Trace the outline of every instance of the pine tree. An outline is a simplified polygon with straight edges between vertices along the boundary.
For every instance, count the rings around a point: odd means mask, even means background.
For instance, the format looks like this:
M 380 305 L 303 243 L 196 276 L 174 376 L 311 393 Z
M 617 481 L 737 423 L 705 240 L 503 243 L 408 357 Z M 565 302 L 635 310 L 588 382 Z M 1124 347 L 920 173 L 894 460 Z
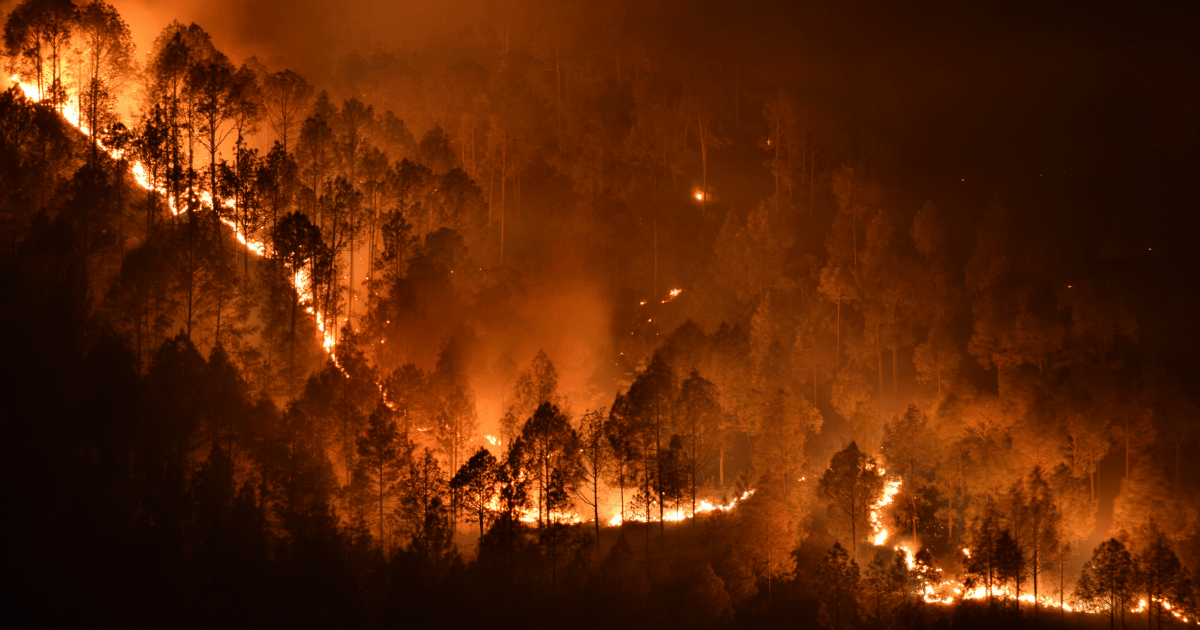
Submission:
M 1110 630 L 1115 630 L 1118 611 L 1124 628 L 1124 615 L 1134 597 L 1137 570 L 1132 557 L 1123 543 L 1113 537 L 1098 546 L 1094 551 L 1090 560 L 1086 562 L 1080 575 L 1074 595 L 1074 599 L 1089 607 L 1107 612 L 1110 619 Z
M 877 547 L 866 570 L 865 587 L 874 603 L 876 623 L 886 625 L 884 617 L 885 610 L 890 615 L 891 611 L 902 602 L 910 576 L 903 549 L 890 549 L 885 546 Z
M 840 520 L 839 526 L 848 529 L 852 555 L 856 557 L 859 545 L 869 528 L 868 516 L 870 507 L 883 493 L 884 481 L 873 459 L 858 450 L 856 443 L 851 442 L 848 446 L 834 455 L 828 468 L 819 481 L 818 491 L 829 507 L 832 514 L 836 514 Z
M 838 542 L 833 547 L 818 566 L 814 578 L 814 585 L 821 602 L 819 617 L 824 625 L 832 630 L 856 627 L 858 618 L 857 599 L 860 589 L 860 573 L 857 564 L 846 552 Z
M 456 494 L 464 509 L 477 520 L 481 543 L 486 529 L 490 524 L 496 511 L 499 490 L 498 483 L 498 460 L 485 448 L 481 447 L 463 464 L 450 481 L 450 486 Z
M 581 482 L 578 487 L 577 494 L 584 503 L 592 507 L 596 538 L 596 549 L 600 544 L 600 516 L 601 490 L 613 465 L 614 454 L 606 434 L 606 422 L 607 414 L 604 409 L 586 411 L 581 419 L 578 431 L 580 447 Z
M 551 509 L 548 503 L 551 479 L 556 476 L 565 487 L 572 489 L 576 487 L 580 475 L 579 462 L 579 436 L 563 413 L 554 404 L 542 403 L 521 429 L 520 439 L 523 447 L 523 468 L 537 486 L 538 524 L 547 524 Z
M 391 412 L 381 397 L 374 410 L 369 417 L 365 432 L 357 438 L 358 470 L 360 478 L 371 486 L 373 497 L 377 510 L 378 539 L 386 557 L 389 539 L 386 528 L 387 503 L 394 497 L 397 490 L 396 485 L 409 450 L 409 445 L 401 439 Z

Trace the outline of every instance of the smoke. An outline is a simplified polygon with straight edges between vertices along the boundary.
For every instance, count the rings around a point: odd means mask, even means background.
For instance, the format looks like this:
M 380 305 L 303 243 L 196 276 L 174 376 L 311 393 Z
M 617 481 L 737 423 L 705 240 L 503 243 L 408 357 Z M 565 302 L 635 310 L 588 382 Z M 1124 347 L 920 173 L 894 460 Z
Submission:
M 147 52 L 162 28 L 171 22 L 197 23 L 213 36 L 215 45 L 237 61 L 253 56 L 274 68 L 290 68 L 317 82 L 331 78 L 337 60 L 353 50 L 365 55 L 380 51 L 421 45 L 434 33 L 444 33 L 465 16 L 484 14 L 483 3 L 464 0 L 437 2 L 426 0 L 352 0 L 341 2 L 310 0 L 249 0 L 242 2 L 202 0 L 115 0 L 113 4 L 128 21 L 139 51 Z

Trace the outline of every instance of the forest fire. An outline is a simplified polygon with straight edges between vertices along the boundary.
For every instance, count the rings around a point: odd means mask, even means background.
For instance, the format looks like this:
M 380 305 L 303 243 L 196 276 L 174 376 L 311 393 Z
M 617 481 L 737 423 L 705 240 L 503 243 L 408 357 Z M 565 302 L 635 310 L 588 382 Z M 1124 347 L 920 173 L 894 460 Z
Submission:
M 1029 7 L 976 5 L 900 10 L 833 2 L 756 4 L 523 0 L 273 5 L 202 0 L 187 5 L 86 0 L 15 0 L 4 5 L 0 110 L 0 282 L 5 290 L 0 479 L 13 514 L 5 565 L 24 578 L 11 595 L 59 625 L 202 625 L 558 627 L 756 628 L 784 624 L 829 628 L 1192 626 L 1200 616 L 1200 495 L 1198 411 L 1200 277 L 1188 253 L 1200 250 L 1196 177 L 1195 11 L 1178 0 L 1151 9 L 1082 7 L 1068 23 Z
M 306 312 L 314 316 L 317 327 L 322 336 L 322 344 L 325 350 L 332 358 L 335 342 L 335 335 L 332 327 L 327 331 L 321 314 L 312 306 L 312 287 L 307 270 L 299 270 L 293 277 L 294 287 L 302 302 L 310 303 L 305 308 Z M 177 216 L 183 211 L 178 208 L 166 188 L 161 186 L 155 187 L 148 176 L 145 166 L 139 161 L 130 159 L 130 171 L 135 181 L 143 190 L 156 192 L 167 200 L 167 206 L 172 215 Z M 260 257 L 268 255 L 267 243 L 248 239 L 240 230 L 236 222 L 226 217 L 218 217 L 219 221 L 230 229 L 231 235 L 245 248 Z M 90 130 L 81 121 L 78 99 L 74 98 L 60 106 L 63 119 L 75 126 L 83 135 L 91 135 Z M 42 95 L 37 86 L 21 80 L 19 73 L 11 76 L 12 82 L 18 85 L 27 98 L 35 102 L 42 101 Z M 97 144 L 116 161 L 123 158 L 123 151 L 112 149 L 104 145 L 103 141 L 96 139 Z M 203 192 L 200 196 L 201 203 L 208 208 L 213 208 L 211 192 Z M 223 205 L 231 209 L 236 209 L 235 202 L 227 199 Z

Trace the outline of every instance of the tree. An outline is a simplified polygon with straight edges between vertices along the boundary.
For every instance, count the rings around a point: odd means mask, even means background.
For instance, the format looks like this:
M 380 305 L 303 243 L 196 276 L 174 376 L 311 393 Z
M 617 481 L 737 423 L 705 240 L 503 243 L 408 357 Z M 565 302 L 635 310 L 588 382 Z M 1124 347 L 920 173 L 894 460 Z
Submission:
M 969 588 L 982 583 L 988 598 L 989 607 L 994 603 L 994 593 L 1010 581 L 1015 581 L 1019 590 L 1023 560 L 1022 553 L 1008 528 L 1004 526 L 1001 516 L 995 502 L 989 499 L 985 505 L 982 513 L 977 519 L 969 536 L 969 547 L 965 550 L 964 568 L 968 578 L 965 586 Z
M 678 394 L 673 370 L 657 352 L 646 368 L 637 376 L 623 400 L 623 410 L 633 422 L 632 434 L 639 459 L 642 499 L 645 506 L 647 523 L 651 520 L 650 507 L 655 500 L 651 489 L 658 489 L 657 503 L 659 508 L 660 535 L 664 530 L 664 486 L 656 478 L 660 471 L 659 459 L 665 450 L 664 441 L 669 438 L 669 427 L 674 424 L 673 420 Z
M 626 396 L 618 391 L 604 426 L 605 436 L 613 456 L 613 463 L 608 481 L 618 487 L 620 505 L 619 510 L 621 522 L 625 523 L 626 515 L 625 487 L 636 480 L 635 471 L 639 457 L 637 453 L 634 432 L 636 428 L 631 417 L 627 412 L 628 405 Z
M 687 492 L 687 470 L 685 465 L 683 439 L 677 434 L 672 434 L 665 450 L 659 453 L 657 464 L 658 469 L 655 478 L 655 486 L 664 505 L 670 504 L 675 512 L 676 517 L 682 518 L 682 504 Z
M 550 403 L 542 403 L 522 427 L 520 436 L 523 458 L 522 467 L 537 485 L 538 524 L 546 524 L 550 509 L 547 503 L 550 481 L 554 475 L 571 491 L 575 488 L 580 475 L 579 462 L 579 437 L 567 418 L 556 406 Z
M 462 460 L 466 443 L 476 434 L 477 418 L 474 400 L 463 363 L 465 358 L 462 342 L 453 337 L 442 349 L 434 372 L 428 382 L 436 399 L 433 409 L 434 435 L 441 453 L 446 457 L 450 468 L 456 470 Z M 456 503 L 451 509 L 457 510 Z
M 714 258 L 718 275 L 713 280 L 741 303 L 764 301 L 769 291 L 786 289 L 787 278 L 783 274 L 787 252 L 792 243 L 785 230 L 781 229 L 781 217 L 772 215 L 771 205 L 764 201 L 747 216 L 743 225 L 736 212 L 729 212 L 714 244 Z
M 357 440 L 358 467 L 361 478 L 373 487 L 374 498 L 377 506 L 378 538 L 386 556 L 388 548 L 388 538 L 386 534 L 386 503 L 395 495 L 397 482 L 402 470 L 402 464 L 409 449 L 407 444 L 401 440 L 391 411 L 381 398 L 368 420 L 366 430 Z
M 189 70 L 188 83 L 196 116 L 196 132 L 200 143 L 209 153 L 209 169 L 211 202 L 214 213 L 219 211 L 221 201 L 217 184 L 217 154 L 220 147 L 235 129 L 225 126 L 234 118 L 236 105 L 235 68 L 224 54 L 218 52 L 193 64 Z
M 270 227 L 274 229 L 280 216 L 292 205 L 298 184 L 298 166 L 293 155 L 286 152 L 280 143 L 276 142 L 262 161 L 255 184 L 260 197 L 270 210 Z
M 203 390 L 201 412 L 210 443 L 213 448 L 222 447 L 227 457 L 236 464 L 239 456 L 238 443 L 248 441 L 248 418 L 251 405 L 247 385 L 236 365 L 232 363 L 224 348 L 219 345 L 210 353 L 202 383 Z
M 67 100 L 62 80 L 64 75 L 63 68 L 71 36 L 76 23 L 76 8 L 71 0 L 25 0 L 13 8 L 6 21 L 4 36 L 6 53 L 13 62 L 13 70 L 18 73 L 32 74 L 35 78 L 39 96 L 59 111 Z
M 832 191 L 837 201 L 839 212 L 826 238 L 826 249 L 830 252 L 831 264 L 847 266 L 857 273 L 859 265 L 860 235 L 870 223 L 881 199 L 881 192 L 877 184 L 864 177 L 859 169 L 849 166 L 842 166 L 833 173 L 831 185 Z
M 260 189 L 258 185 L 262 163 L 258 156 L 257 150 L 248 149 L 239 141 L 235 148 L 235 161 L 232 169 L 223 159 L 219 165 L 218 189 L 221 197 L 232 200 L 232 205 L 224 205 L 218 208 L 220 214 L 227 217 L 222 220 L 231 224 L 243 243 L 244 263 L 243 277 L 249 278 L 249 262 L 251 250 L 259 240 L 258 236 L 260 231 L 267 226 Z
M 290 309 L 288 342 L 291 347 L 291 361 L 295 364 L 294 348 L 299 309 L 305 302 L 309 302 L 312 309 L 316 306 L 314 299 L 318 286 L 317 281 L 325 275 L 318 272 L 318 267 L 323 264 L 328 255 L 321 238 L 320 230 L 310 222 L 307 216 L 299 212 L 293 212 L 283 217 L 275 226 L 272 232 L 273 254 L 282 264 L 288 276 L 288 285 L 294 287 L 294 297 L 289 302 Z
M 834 455 L 829 467 L 821 477 L 818 487 L 819 494 L 827 503 L 829 510 L 844 519 L 843 526 L 850 530 L 850 544 L 856 558 L 861 534 L 868 531 L 870 506 L 881 496 L 884 488 L 884 480 L 873 459 L 858 450 L 856 443 L 851 442 L 848 446 Z
M 450 486 L 459 498 L 464 509 L 475 517 L 478 523 L 480 540 L 482 542 L 485 529 L 492 520 L 498 498 L 498 461 L 486 448 L 480 447 L 456 473 L 450 482 Z
M 520 431 L 522 423 L 528 418 L 544 403 L 558 405 L 562 403 L 557 392 L 558 378 L 556 368 L 542 349 L 532 359 L 529 369 L 520 373 L 514 386 L 513 398 L 501 419 L 501 437 L 505 442 L 514 439 Z
M 886 625 L 884 618 L 885 609 L 890 614 L 895 607 L 903 602 L 906 586 L 909 581 L 909 573 L 904 550 L 899 548 L 891 549 L 885 546 L 876 547 L 873 557 L 866 570 L 865 586 L 875 605 L 876 624 Z
M 362 172 L 364 190 L 367 203 L 367 221 L 366 249 L 368 265 L 367 275 L 362 283 L 368 288 L 368 308 L 376 287 L 372 281 L 379 242 L 378 237 L 381 226 L 380 217 L 380 210 L 385 188 L 385 178 L 389 169 L 389 156 L 375 147 L 371 147 L 362 157 Z
M 695 517 L 697 487 L 701 474 L 711 461 L 712 443 L 716 441 L 721 410 L 716 386 L 693 369 L 688 378 L 680 385 L 680 425 L 683 431 L 687 480 L 691 504 L 691 515 Z M 693 532 L 696 525 L 693 520 Z
M 146 195 L 146 216 L 144 230 L 148 241 L 154 233 L 154 222 L 159 213 L 158 201 L 160 182 L 172 154 L 172 130 L 167 114 L 161 103 L 155 103 L 151 109 L 143 114 L 141 122 L 135 129 L 132 144 L 133 154 L 141 164 L 143 183 L 148 189 Z
M 307 109 L 313 94 L 313 88 L 298 74 L 290 70 L 284 70 L 267 75 L 263 80 L 263 95 L 269 123 L 279 139 L 284 154 L 289 153 L 288 142 L 300 118 Z
M 147 66 L 146 107 L 151 109 L 156 103 L 162 106 L 170 127 L 170 167 L 167 173 L 170 195 L 177 208 L 184 208 L 189 213 L 193 212 L 192 194 L 193 148 L 200 120 L 195 107 L 198 93 L 192 89 L 191 82 L 197 65 L 218 55 L 207 33 L 194 23 L 188 27 L 174 21 L 162 31 L 154 43 Z M 187 138 L 186 165 L 182 154 L 185 133 Z M 187 184 L 188 200 L 181 197 L 183 183 Z
M 1029 562 L 1028 572 L 1033 581 L 1034 611 L 1035 624 L 1037 619 L 1039 583 L 1041 577 L 1051 563 L 1059 543 L 1061 516 L 1040 466 L 1035 466 L 1023 483 L 1023 489 L 1015 486 L 1009 496 L 1011 519 L 1015 526 L 1016 540 Z
M 833 547 L 818 565 L 814 578 L 814 585 L 821 601 L 820 618 L 823 625 L 833 630 L 853 627 L 857 625 L 857 599 L 860 588 L 860 573 L 856 562 L 846 552 L 838 542 Z
M 123 83 L 132 77 L 135 70 L 134 47 L 128 26 L 114 7 L 100 0 L 93 0 L 78 9 L 76 35 L 81 40 L 85 62 L 86 76 L 79 98 L 80 109 L 84 113 L 86 128 L 91 135 L 93 160 L 97 153 L 96 132 L 114 121 L 112 109 Z
M 129 253 L 122 263 L 119 275 L 109 289 L 106 298 L 115 317 L 114 323 L 125 333 L 127 339 L 132 339 L 139 369 L 149 365 L 151 356 L 168 333 L 177 305 L 170 291 L 170 275 L 165 269 L 169 258 L 160 243 L 146 243 Z
M 391 294 L 396 293 L 398 283 L 403 279 L 407 270 L 407 263 L 413 256 L 417 248 L 417 240 L 413 233 L 413 228 L 401 211 L 389 211 L 383 215 L 380 231 L 381 250 L 378 256 L 373 258 L 373 269 L 371 279 L 367 282 L 372 292 L 372 298 L 386 293 Z
M 336 140 L 336 144 L 343 174 L 356 190 L 361 189 L 362 175 L 362 161 L 366 153 L 367 139 L 375 124 L 374 109 L 353 98 L 344 101 L 338 122 L 340 133 Z M 354 299 L 353 290 L 355 279 L 354 267 L 355 257 L 355 248 L 362 230 L 352 230 L 348 237 L 348 271 L 347 322 L 352 321 Z M 366 226 L 366 222 L 362 216 L 355 218 L 354 213 L 361 210 L 358 206 L 350 206 L 350 223 Z
M 773 581 L 790 579 L 795 570 L 796 560 L 792 552 L 798 544 L 798 533 L 792 518 L 792 509 L 788 502 L 784 487 L 778 478 L 769 473 L 760 478 L 758 486 L 751 495 L 738 505 L 737 516 L 737 536 L 734 546 L 736 556 L 747 565 L 754 578 L 767 581 L 768 603 L 771 598 Z
M 585 411 L 581 419 L 578 431 L 580 450 L 579 461 L 582 481 L 577 490 L 578 497 L 586 504 L 592 507 L 597 549 L 600 545 L 600 489 L 611 469 L 614 456 L 606 431 L 607 412 L 603 409 Z
M 779 386 L 762 394 L 761 428 L 755 451 L 755 465 L 757 469 L 770 472 L 778 478 L 785 489 L 794 488 L 799 482 L 805 462 L 804 447 L 809 435 L 819 431 L 822 421 L 819 411 L 804 398 L 793 395 L 790 391 Z
M 1107 611 L 1110 621 L 1110 629 L 1115 630 L 1118 611 L 1120 612 L 1121 624 L 1124 628 L 1124 614 L 1133 598 L 1137 573 L 1133 559 L 1123 543 L 1113 537 L 1098 546 L 1093 552 L 1091 559 L 1086 562 L 1080 575 L 1073 598 L 1092 608 Z
M 189 200 L 188 211 L 180 220 L 172 225 L 168 240 L 168 249 L 172 254 L 172 269 L 174 277 L 173 290 L 180 295 L 184 331 L 190 338 L 205 317 L 221 309 L 213 300 L 214 285 L 218 284 L 217 276 L 220 272 L 221 261 L 213 255 L 217 250 L 214 231 L 201 224 L 201 217 L 194 212 L 199 206 L 198 199 L 193 197 Z
M 421 455 L 413 459 L 402 482 L 398 512 L 401 524 L 413 547 L 435 564 L 448 552 L 450 543 L 448 513 L 445 501 L 447 493 L 447 482 L 438 461 L 427 447 Z
M 427 377 L 423 370 L 410 363 L 396 368 L 383 383 L 383 390 L 399 417 L 402 436 L 408 441 L 414 430 L 424 431 L 428 429 L 431 412 L 431 404 Z
M 1183 595 L 1186 600 L 1190 600 L 1187 571 L 1183 566 L 1163 533 L 1156 532 L 1152 539 L 1136 560 L 1137 574 L 1140 579 L 1142 593 L 1145 597 L 1149 628 L 1162 628 L 1164 609 L 1170 610 L 1175 605 L 1191 603 L 1177 601 L 1165 604 L 1173 595 Z
M 926 416 L 914 405 L 910 405 L 906 412 L 886 425 L 882 445 L 889 467 L 894 472 L 899 471 L 904 477 L 902 487 L 908 502 L 906 509 L 911 520 L 911 533 L 913 540 L 917 541 L 918 502 L 920 502 L 920 491 L 926 483 L 925 479 L 930 457 L 928 445 L 933 442 Z
M 341 276 L 336 272 L 340 267 L 339 260 L 349 246 L 350 240 L 362 229 L 361 216 L 354 211 L 361 205 L 362 195 L 350 185 L 347 180 L 339 176 L 334 181 L 326 183 L 319 201 L 320 212 L 318 224 L 321 228 L 332 263 L 329 269 L 330 275 L 322 284 L 325 290 L 322 306 L 323 318 L 327 325 L 336 324 L 340 312 L 340 282 L 336 281 Z
M 315 222 L 323 226 L 321 214 L 322 210 L 318 202 L 325 186 L 330 162 L 333 156 L 334 140 L 333 132 L 324 116 L 315 114 L 305 119 L 301 125 L 296 152 L 301 174 L 307 188 L 304 209 L 313 216 Z

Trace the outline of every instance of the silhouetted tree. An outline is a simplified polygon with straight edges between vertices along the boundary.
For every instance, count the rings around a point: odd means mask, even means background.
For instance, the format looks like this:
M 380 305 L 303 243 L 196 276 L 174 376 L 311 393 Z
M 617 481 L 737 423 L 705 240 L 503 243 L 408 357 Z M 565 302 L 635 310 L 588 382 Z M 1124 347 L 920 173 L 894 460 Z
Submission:
M 397 484 L 409 451 L 408 445 L 402 441 L 388 406 L 380 399 L 368 420 L 365 432 L 357 438 L 357 447 L 359 475 L 372 486 L 374 503 L 376 504 L 378 521 L 377 525 L 378 539 L 386 556 L 388 550 L 387 521 L 385 513 L 389 511 L 386 504 L 395 496 Z
M 495 508 L 498 498 L 497 470 L 500 465 L 492 454 L 485 448 L 481 447 L 459 469 L 451 480 L 450 485 L 457 495 L 467 513 L 473 516 L 478 523 L 480 539 L 482 540 L 486 528 L 494 517 Z
M 522 427 L 520 438 L 522 444 L 523 468 L 536 485 L 537 495 L 538 523 L 542 525 L 547 523 L 551 508 L 548 502 L 551 478 L 556 478 L 566 492 L 572 491 L 576 486 L 581 472 L 579 468 L 579 437 L 567 418 L 556 406 L 550 403 L 542 403 Z
M 1073 598 L 1083 603 L 1091 608 L 1106 611 L 1110 619 L 1110 629 L 1115 630 L 1118 613 L 1124 628 L 1124 614 L 1135 594 L 1136 567 L 1132 558 L 1125 546 L 1115 538 L 1111 538 L 1098 546 L 1093 552 L 1091 559 L 1086 562 L 1080 575 Z
M 849 529 L 852 553 L 855 557 L 862 537 L 868 530 L 868 516 L 871 504 L 878 500 L 884 489 L 884 480 L 873 459 L 860 451 L 855 443 L 851 442 L 848 446 L 834 455 L 829 467 L 820 479 L 818 488 L 820 495 L 827 503 L 831 511 L 844 520 L 842 527 Z
M 818 566 L 814 578 L 814 585 L 819 594 L 821 605 L 819 617 L 824 625 L 834 630 L 854 627 L 857 623 L 857 599 L 860 588 L 860 575 L 858 566 L 839 544 L 835 543 L 833 547 Z

